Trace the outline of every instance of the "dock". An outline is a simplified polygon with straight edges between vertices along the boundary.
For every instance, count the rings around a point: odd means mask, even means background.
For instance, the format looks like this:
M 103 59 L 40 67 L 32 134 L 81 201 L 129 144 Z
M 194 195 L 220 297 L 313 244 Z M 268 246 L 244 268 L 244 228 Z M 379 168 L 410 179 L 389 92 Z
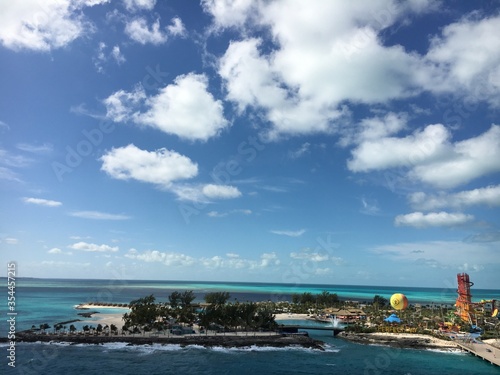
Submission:
M 460 348 L 497 366 L 500 366 L 500 349 L 488 344 L 479 342 L 478 341 L 472 342 L 466 342 L 457 340 L 456 343 Z
M 315 330 L 332 331 L 333 335 L 334 336 L 343 331 L 344 331 L 344 329 L 331 326 L 324 326 L 304 325 L 280 325 L 280 330 L 281 332 L 290 333 L 297 333 L 299 329 L 302 330 Z

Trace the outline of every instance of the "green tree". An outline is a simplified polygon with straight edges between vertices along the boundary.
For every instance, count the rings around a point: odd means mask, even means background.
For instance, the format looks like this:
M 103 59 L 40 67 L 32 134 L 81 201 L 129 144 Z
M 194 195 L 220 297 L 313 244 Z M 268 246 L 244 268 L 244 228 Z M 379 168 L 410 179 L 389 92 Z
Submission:
M 76 330 L 76 328 L 72 323 L 69 328 L 70 332 L 70 333 L 74 333 Z
M 194 312 L 194 308 L 192 305 L 193 300 L 196 298 L 193 291 L 184 291 L 180 296 L 180 310 L 178 315 L 180 323 L 190 323 L 195 319 Z
M 227 292 L 214 292 L 210 293 L 207 293 L 204 298 L 205 302 L 212 305 L 217 306 L 225 305 L 230 298 L 230 294 Z
M 378 311 L 380 308 L 384 308 L 387 305 L 388 301 L 387 299 L 382 296 L 378 295 L 375 295 L 373 299 L 373 303 L 374 309 Z
M 155 298 L 151 293 L 151 295 L 135 300 L 130 303 L 130 307 L 131 311 L 124 314 L 123 318 L 125 325 L 129 326 L 138 327 L 138 326 L 142 327 L 148 325 L 152 325 L 159 316 L 159 310 L 158 306 L 155 302 Z
M 337 294 L 331 294 L 331 293 L 327 291 L 323 291 L 321 294 L 317 295 L 316 300 L 318 305 L 325 306 L 325 307 L 332 306 L 337 303 L 339 302 L 339 300 Z

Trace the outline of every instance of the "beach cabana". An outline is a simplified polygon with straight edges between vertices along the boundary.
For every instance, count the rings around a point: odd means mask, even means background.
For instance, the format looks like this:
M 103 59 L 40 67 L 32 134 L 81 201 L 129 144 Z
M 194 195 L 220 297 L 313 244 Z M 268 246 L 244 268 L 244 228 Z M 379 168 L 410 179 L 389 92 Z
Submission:
M 401 319 L 395 314 L 391 314 L 390 316 L 384 319 L 384 321 L 391 323 L 401 323 Z

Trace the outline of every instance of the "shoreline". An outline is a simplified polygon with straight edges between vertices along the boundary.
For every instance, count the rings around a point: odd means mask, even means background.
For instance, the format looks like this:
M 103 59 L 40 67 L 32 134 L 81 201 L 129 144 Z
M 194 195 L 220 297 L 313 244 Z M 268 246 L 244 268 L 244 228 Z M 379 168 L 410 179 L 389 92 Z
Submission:
M 196 345 L 209 348 L 213 347 L 234 348 L 246 348 L 254 346 L 259 347 L 286 348 L 298 347 L 324 351 L 324 343 L 306 336 L 292 335 L 285 335 L 273 333 L 259 334 L 254 336 L 254 332 L 249 332 L 248 335 L 231 335 L 227 334 L 207 335 L 186 335 L 181 337 L 153 336 L 135 336 L 129 335 L 125 336 L 117 335 L 103 336 L 50 334 L 42 335 L 33 333 L 29 331 L 18 332 L 15 339 L 16 343 L 37 343 L 41 342 L 46 343 L 63 342 L 73 344 L 89 344 L 100 345 L 108 343 L 126 343 L 129 345 L 151 345 L 155 344 L 166 345 L 179 345 L 183 347 Z
M 382 332 L 366 333 L 361 333 L 345 332 L 346 331 L 339 333 L 337 337 L 344 339 L 351 342 L 367 345 L 380 345 L 405 349 L 428 349 L 446 351 L 458 351 L 460 350 L 458 346 L 455 342 L 437 338 L 433 336 L 424 334 L 386 333 Z

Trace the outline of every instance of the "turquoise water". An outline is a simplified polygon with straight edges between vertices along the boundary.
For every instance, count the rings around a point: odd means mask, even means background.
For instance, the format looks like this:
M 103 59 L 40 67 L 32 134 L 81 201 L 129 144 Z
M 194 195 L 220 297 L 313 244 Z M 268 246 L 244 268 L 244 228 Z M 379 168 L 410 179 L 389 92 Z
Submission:
M 102 345 L 18 344 L 16 348 L 16 369 L 8 368 L 5 354 L 0 357 L 0 373 L 15 374 L 128 374 L 300 374 L 398 374 L 402 375 L 429 374 L 500 374 L 500 369 L 467 354 L 395 349 L 378 346 L 366 346 L 350 343 L 334 337 L 323 331 L 310 331 L 310 335 L 326 342 L 330 347 L 324 352 L 301 349 L 290 349 L 282 350 L 249 348 L 245 350 L 207 349 L 196 347 L 181 348 L 177 346 L 144 346 L 132 347 L 121 344 Z M 166 301 L 172 290 L 194 290 L 200 301 L 207 292 L 223 290 L 230 292 L 232 297 L 242 301 L 279 300 L 290 299 L 292 294 L 307 292 L 319 293 L 324 290 L 338 294 L 342 299 L 372 300 L 375 293 L 387 297 L 396 291 L 407 294 L 411 303 L 453 303 L 456 297 L 455 289 L 423 288 L 404 288 L 361 286 L 306 285 L 300 286 L 280 284 L 177 282 L 170 281 L 75 280 L 24 279 L 17 282 L 16 295 L 17 329 L 22 330 L 45 322 L 51 324 L 78 318 L 74 305 L 89 301 L 98 301 L 114 303 L 127 303 L 134 299 L 153 293 L 159 301 Z M 500 298 L 500 290 L 473 290 L 474 300 Z M 6 318 L 1 320 L 0 335 L 5 337 L 7 330 Z M 1 304 L 0 315 L 7 317 L 6 302 Z M 120 313 L 119 309 L 108 310 L 95 307 L 95 311 Z M 8 346 L 0 344 L 0 351 L 7 353 Z

